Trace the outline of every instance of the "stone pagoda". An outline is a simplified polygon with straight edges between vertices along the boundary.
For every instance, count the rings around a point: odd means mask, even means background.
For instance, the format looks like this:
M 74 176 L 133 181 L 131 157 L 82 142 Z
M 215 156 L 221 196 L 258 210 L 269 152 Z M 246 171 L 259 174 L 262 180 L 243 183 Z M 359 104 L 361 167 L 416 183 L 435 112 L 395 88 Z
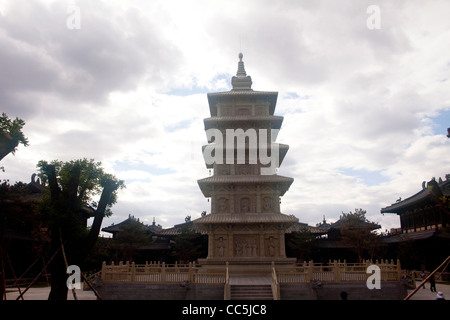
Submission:
M 247 264 L 292 263 L 295 259 L 286 257 L 285 248 L 285 232 L 289 227 L 298 222 L 297 218 L 280 213 L 280 199 L 293 183 L 293 178 L 276 175 L 276 168 L 281 164 L 288 149 L 287 145 L 275 143 L 276 135 L 282 124 L 283 117 L 274 115 L 278 93 L 267 91 L 255 91 L 251 88 L 252 81 L 245 71 L 242 52 L 240 53 L 237 74 L 232 77 L 232 90 L 207 94 L 211 117 L 203 119 L 209 144 L 202 148 L 207 168 L 214 171 L 210 177 L 198 180 L 198 184 L 204 196 L 211 199 L 211 213 L 194 221 L 195 225 L 208 234 L 208 258 L 198 260 L 202 264 Z

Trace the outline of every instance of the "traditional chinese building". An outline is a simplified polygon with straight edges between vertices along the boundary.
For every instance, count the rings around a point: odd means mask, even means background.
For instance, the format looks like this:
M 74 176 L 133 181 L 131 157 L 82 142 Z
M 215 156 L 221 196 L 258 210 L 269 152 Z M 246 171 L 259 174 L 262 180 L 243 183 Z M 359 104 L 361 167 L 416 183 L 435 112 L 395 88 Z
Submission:
M 297 218 L 283 214 L 280 210 L 280 197 L 283 196 L 293 182 L 293 178 L 276 175 L 274 168 L 281 164 L 288 149 L 287 145 L 274 143 L 277 131 L 281 126 L 284 117 L 274 115 L 278 93 L 269 91 L 255 91 L 251 88 L 253 80 L 245 72 L 242 52 L 240 53 L 237 74 L 231 79 L 232 87 L 230 91 L 207 94 L 211 117 L 204 119 L 204 123 L 210 145 L 203 147 L 206 166 L 214 171 L 212 176 L 197 181 L 204 196 L 211 199 L 211 212 L 193 223 L 208 234 L 208 257 L 198 261 L 203 264 L 243 263 L 286 263 L 296 261 L 285 256 L 285 232 L 289 227 L 298 222 Z
M 448 226 L 450 222 L 449 215 L 449 207 L 448 203 L 450 196 L 450 177 L 448 174 L 445 181 L 439 178 L 439 182 L 433 179 L 427 183 L 423 181 L 421 190 L 415 194 L 405 199 L 398 199 L 396 203 L 381 209 L 381 213 L 396 213 L 400 217 L 401 233 L 410 233 L 428 230 L 436 230 L 442 227 Z
M 421 190 L 415 194 L 405 199 L 399 199 L 391 205 L 381 209 L 382 214 L 394 213 L 398 215 L 400 219 L 400 228 L 391 232 L 388 236 L 384 237 L 383 241 L 388 247 L 391 255 L 396 257 L 401 256 L 402 262 L 405 268 L 428 269 L 433 268 L 440 264 L 450 253 L 450 235 L 449 231 L 450 219 L 450 175 L 446 175 L 445 181 L 439 178 L 437 182 L 434 178 L 428 182 L 423 181 Z

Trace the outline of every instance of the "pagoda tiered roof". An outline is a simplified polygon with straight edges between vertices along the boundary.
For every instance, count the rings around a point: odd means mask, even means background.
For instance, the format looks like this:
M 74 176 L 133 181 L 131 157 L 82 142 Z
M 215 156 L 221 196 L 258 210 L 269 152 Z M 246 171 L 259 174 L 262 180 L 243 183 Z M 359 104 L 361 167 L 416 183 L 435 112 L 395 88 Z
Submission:
M 272 129 L 280 129 L 284 118 L 282 116 L 266 115 L 247 115 L 245 116 L 215 116 L 204 119 L 205 130 L 212 128 L 221 128 L 231 124 L 230 128 L 234 127 L 239 128 L 241 124 L 248 123 L 250 121 L 254 123 L 261 122 L 269 122 Z
M 276 223 L 286 223 L 290 224 L 298 222 L 298 220 L 296 217 L 287 215 L 280 213 L 264 213 L 266 214 L 257 213 L 235 214 L 224 213 L 222 214 L 209 214 L 194 221 L 197 224 L 225 224 L 232 223 L 237 224 L 263 223 L 263 224 L 267 223 L 271 224 Z
M 277 184 L 280 188 L 280 196 L 284 195 L 284 193 L 288 190 L 294 179 L 290 177 L 286 177 L 278 175 L 216 175 L 209 177 L 198 180 L 198 183 L 205 197 L 211 197 L 211 187 L 216 185 L 225 184 Z
M 275 110 L 278 94 L 278 92 L 266 91 L 257 91 L 250 89 L 245 90 L 234 90 L 222 92 L 207 93 L 210 111 L 211 116 L 217 116 L 217 102 L 223 102 L 230 101 L 234 99 L 239 99 L 247 97 L 254 98 L 258 98 L 265 101 L 265 102 L 269 103 L 269 114 L 273 115 Z

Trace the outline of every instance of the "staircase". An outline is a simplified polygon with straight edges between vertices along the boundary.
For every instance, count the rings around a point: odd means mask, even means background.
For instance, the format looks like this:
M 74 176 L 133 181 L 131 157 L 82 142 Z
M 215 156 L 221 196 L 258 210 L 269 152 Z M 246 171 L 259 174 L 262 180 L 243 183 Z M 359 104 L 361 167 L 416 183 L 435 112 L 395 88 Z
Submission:
M 255 275 L 251 276 L 247 275 L 232 275 L 229 280 L 229 299 L 234 300 L 273 300 L 274 298 L 272 290 L 272 285 L 271 278 L 267 275 Z
M 231 300 L 273 300 L 273 297 L 271 285 L 262 284 L 260 285 L 246 285 L 242 284 L 240 285 L 231 285 L 230 292 L 230 296 Z

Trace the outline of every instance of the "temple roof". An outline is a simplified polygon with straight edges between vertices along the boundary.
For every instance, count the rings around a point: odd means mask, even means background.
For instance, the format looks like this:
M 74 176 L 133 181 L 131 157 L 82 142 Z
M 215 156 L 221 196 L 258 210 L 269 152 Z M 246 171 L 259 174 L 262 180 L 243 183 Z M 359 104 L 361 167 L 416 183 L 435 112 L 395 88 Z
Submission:
M 417 206 L 423 206 L 431 203 L 435 201 L 440 196 L 450 196 L 450 179 L 443 181 L 441 179 L 437 183 L 433 178 L 426 186 L 424 181 L 422 185 L 422 190 L 411 196 L 403 200 L 399 199 L 396 203 L 391 204 L 391 205 L 381 209 L 381 213 L 396 213 L 398 214 L 407 210 L 412 207 Z
M 430 229 L 428 230 L 424 230 L 413 232 L 404 233 L 396 234 L 384 237 L 383 238 L 383 242 L 386 243 L 395 243 L 407 241 L 418 240 L 422 240 L 427 239 L 432 237 L 437 233 L 436 229 Z
M 114 224 L 107 227 L 105 227 L 101 229 L 102 231 L 114 234 L 117 232 L 121 231 L 123 227 L 129 224 L 134 222 L 138 222 L 140 223 L 143 230 L 147 230 L 151 232 L 155 232 L 160 230 L 162 229 L 161 227 L 156 225 L 154 221 L 152 225 L 146 225 L 131 215 L 129 215 L 129 217 L 125 220 L 117 224 Z
M 309 232 L 313 234 L 320 235 L 328 233 L 329 227 L 320 227 L 310 226 L 304 223 L 298 223 L 293 225 L 286 230 L 286 233 L 299 232 Z

